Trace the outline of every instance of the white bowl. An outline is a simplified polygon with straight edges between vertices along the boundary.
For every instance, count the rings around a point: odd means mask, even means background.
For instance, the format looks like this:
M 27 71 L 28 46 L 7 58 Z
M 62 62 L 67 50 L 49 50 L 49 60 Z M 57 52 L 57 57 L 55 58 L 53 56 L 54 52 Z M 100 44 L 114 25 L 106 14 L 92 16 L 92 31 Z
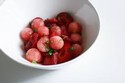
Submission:
M 0 47 L 3 52 L 9 57 L 15 61 L 24 65 L 35 68 L 42 69 L 46 69 L 48 70 L 53 69 L 57 69 L 62 68 L 67 65 L 72 63 L 75 61 L 81 59 L 79 58 L 84 58 L 85 55 L 87 51 L 86 50 L 88 50 L 95 41 L 98 35 L 99 31 L 99 18 L 96 11 L 89 1 L 85 0 L 45 0 L 5 0 L 3 4 L 0 7 L 0 39 L 1 37 L 0 43 Z M 74 16 L 76 20 L 82 24 L 85 24 L 86 26 L 86 27 L 83 31 L 83 38 L 85 39 L 84 43 L 85 43 L 85 52 L 83 53 L 78 57 L 74 59 L 64 63 L 56 65 L 49 66 L 45 66 L 37 64 L 32 64 L 23 58 L 23 54 L 24 54 L 21 48 L 22 41 L 21 40 L 19 34 L 22 29 L 34 18 L 39 16 L 45 19 L 45 18 L 49 18 L 54 16 L 63 11 L 66 11 L 71 13 Z

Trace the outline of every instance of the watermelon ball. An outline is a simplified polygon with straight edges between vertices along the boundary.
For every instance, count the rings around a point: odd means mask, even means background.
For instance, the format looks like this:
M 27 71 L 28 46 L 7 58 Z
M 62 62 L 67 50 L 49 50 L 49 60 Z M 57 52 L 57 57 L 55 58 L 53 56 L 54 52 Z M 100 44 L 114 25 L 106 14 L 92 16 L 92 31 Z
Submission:
M 47 52 L 49 48 L 48 44 L 46 44 L 50 41 L 49 40 L 47 36 L 42 36 L 44 37 L 41 37 L 39 41 L 37 43 L 37 48 L 42 52 Z
M 22 30 L 20 34 L 21 38 L 24 42 L 28 41 L 33 33 L 33 30 L 32 29 L 27 27 L 28 28 L 25 28 Z
M 59 50 L 60 49 L 64 46 L 64 42 L 62 38 L 59 36 L 54 36 L 50 38 L 50 44 L 51 48 L 56 49 L 54 50 Z
M 38 17 L 37 17 L 33 19 L 31 23 L 31 28 L 36 32 L 37 32 L 39 27 L 43 27 L 44 26 L 44 22 L 42 18 Z
M 71 22 L 68 27 L 69 34 L 70 33 L 81 33 L 81 29 L 82 31 L 81 26 L 78 22 Z
M 45 36 L 49 35 L 49 29 L 48 28 L 44 26 L 45 27 L 40 27 L 38 28 L 38 32 L 40 36 Z
M 33 62 L 37 62 L 38 63 L 42 62 L 43 58 L 39 50 L 35 48 L 33 48 L 29 49 L 26 53 L 26 56 L 25 57 L 28 61 Z
M 82 36 L 76 33 L 75 33 L 70 35 L 72 36 L 70 37 L 73 43 L 80 43 L 82 39 L 81 37 Z
M 61 30 L 59 26 L 55 25 L 53 25 L 50 29 L 51 34 L 52 33 L 54 33 L 58 36 L 61 36 Z
M 73 57 L 77 57 L 78 56 L 82 53 L 83 49 L 81 45 L 77 44 L 73 44 L 71 48 L 72 48 L 72 51 L 71 52 Z

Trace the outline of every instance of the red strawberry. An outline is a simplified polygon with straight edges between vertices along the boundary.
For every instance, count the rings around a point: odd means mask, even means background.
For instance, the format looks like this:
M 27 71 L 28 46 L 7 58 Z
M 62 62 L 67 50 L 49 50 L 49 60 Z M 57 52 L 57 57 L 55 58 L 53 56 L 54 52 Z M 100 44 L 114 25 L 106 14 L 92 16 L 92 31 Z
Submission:
M 52 32 L 50 36 L 50 37 L 57 36 L 59 35 L 55 32 Z
M 69 42 L 72 43 L 72 41 L 70 37 L 65 35 L 60 36 L 62 37 L 65 42 Z
M 63 25 L 68 26 L 70 22 L 71 23 L 73 21 L 73 17 L 68 13 L 66 12 L 62 12 L 57 15 L 58 25 L 62 26 Z
M 64 35 L 68 36 L 69 35 L 67 30 L 65 26 L 61 26 L 61 28 L 62 34 L 60 35 Z
M 44 56 L 42 57 L 46 57 L 49 56 L 48 52 L 42 52 L 40 53 Z
M 52 19 L 47 19 L 44 21 L 45 25 L 45 26 L 49 27 L 53 25 L 53 24 L 57 24 L 57 22 L 58 22 L 56 18 L 50 18 Z
M 71 47 L 71 43 L 69 42 L 65 42 L 64 45 L 63 49 L 67 50 L 68 49 Z
M 64 46 L 60 51 L 58 55 L 58 63 L 62 63 L 70 60 L 71 59 L 71 55 L 69 50 L 71 46 L 72 45 L 68 42 L 65 42 Z
M 30 49 L 31 48 L 35 48 L 37 45 L 37 41 L 39 36 L 38 33 L 34 33 L 28 42 L 26 43 L 25 48 L 26 51 Z
M 55 54 L 54 52 L 52 56 L 46 56 L 44 59 L 43 64 L 46 65 L 52 65 L 57 64 L 57 58 L 58 52 L 55 52 Z
M 71 58 L 70 52 L 69 52 L 66 50 L 62 49 L 59 53 L 58 58 L 58 63 L 62 63 L 70 60 Z

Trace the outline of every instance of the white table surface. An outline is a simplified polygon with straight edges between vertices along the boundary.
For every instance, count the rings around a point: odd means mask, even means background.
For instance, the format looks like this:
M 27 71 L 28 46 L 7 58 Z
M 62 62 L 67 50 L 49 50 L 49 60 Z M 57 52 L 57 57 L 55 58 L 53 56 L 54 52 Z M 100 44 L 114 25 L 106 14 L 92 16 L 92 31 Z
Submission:
M 98 38 L 94 44 L 89 51 L 88 55 L 86 59 L 83 59 L 63 69 L 56 71 L 49 71 L 34 69 L 27 67 L 26 67 L 15 62 L 9 58 L 2 52 L 0 50 L 0 83 L 125 83 L 125 0 L 91 0 L 91 1 L 95 7 L 99 15 L 101 23 L 100 30 L 100 32 Z

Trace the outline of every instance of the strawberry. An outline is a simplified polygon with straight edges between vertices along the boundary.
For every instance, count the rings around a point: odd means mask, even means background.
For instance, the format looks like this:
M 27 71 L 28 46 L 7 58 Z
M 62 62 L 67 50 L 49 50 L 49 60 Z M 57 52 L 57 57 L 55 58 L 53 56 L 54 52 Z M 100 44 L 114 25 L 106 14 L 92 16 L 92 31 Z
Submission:
M 31 48 L 35 48 L 37 45 L 37 41 L 39 36 L 38 33 L 34 33 L 27 43 L 26 42 L 25 49 L 26 51 L 30 49 Z
M 61 26 L 61 31 L 62 31 L 61 35 L 65 35 L 68 36 L 69 34 L 65 26 Z
M 72 45 L 68 42 L 65 42 L 64 47 L 59 51 L 58 58 L 58 63 L 62 63 L 70 60 L 71 59 L 71 55 L 69 50 L 71 46 Z
M 52 56 L 45 56 L 43 63 L 45 65 L 52 65 L 57 64 L 57 58 L 58 52 L 55 52 L 55 54 L 54 52 Z
M 69 42 L 72 43 L 73 42 L 70 37 L 65 35 L 61 35 L 61 36 L 65 42 Z
M 50 18 L 52 19 L 47 19 L 44 21 L 45 25 L 45 26 L 50 27 L 54 24 L 58 24 L 56 23 L 58 22 L 56 18 Z
M 73 21 L 73 17 L 68 13 L 66 12 L 62 12 L 58 14 L 57 17 L 56 17 L 58 21 L 58 25 L 60 26 L 65 25 L 63 26 L 68 26 L 70 22 L 71 23 Z

